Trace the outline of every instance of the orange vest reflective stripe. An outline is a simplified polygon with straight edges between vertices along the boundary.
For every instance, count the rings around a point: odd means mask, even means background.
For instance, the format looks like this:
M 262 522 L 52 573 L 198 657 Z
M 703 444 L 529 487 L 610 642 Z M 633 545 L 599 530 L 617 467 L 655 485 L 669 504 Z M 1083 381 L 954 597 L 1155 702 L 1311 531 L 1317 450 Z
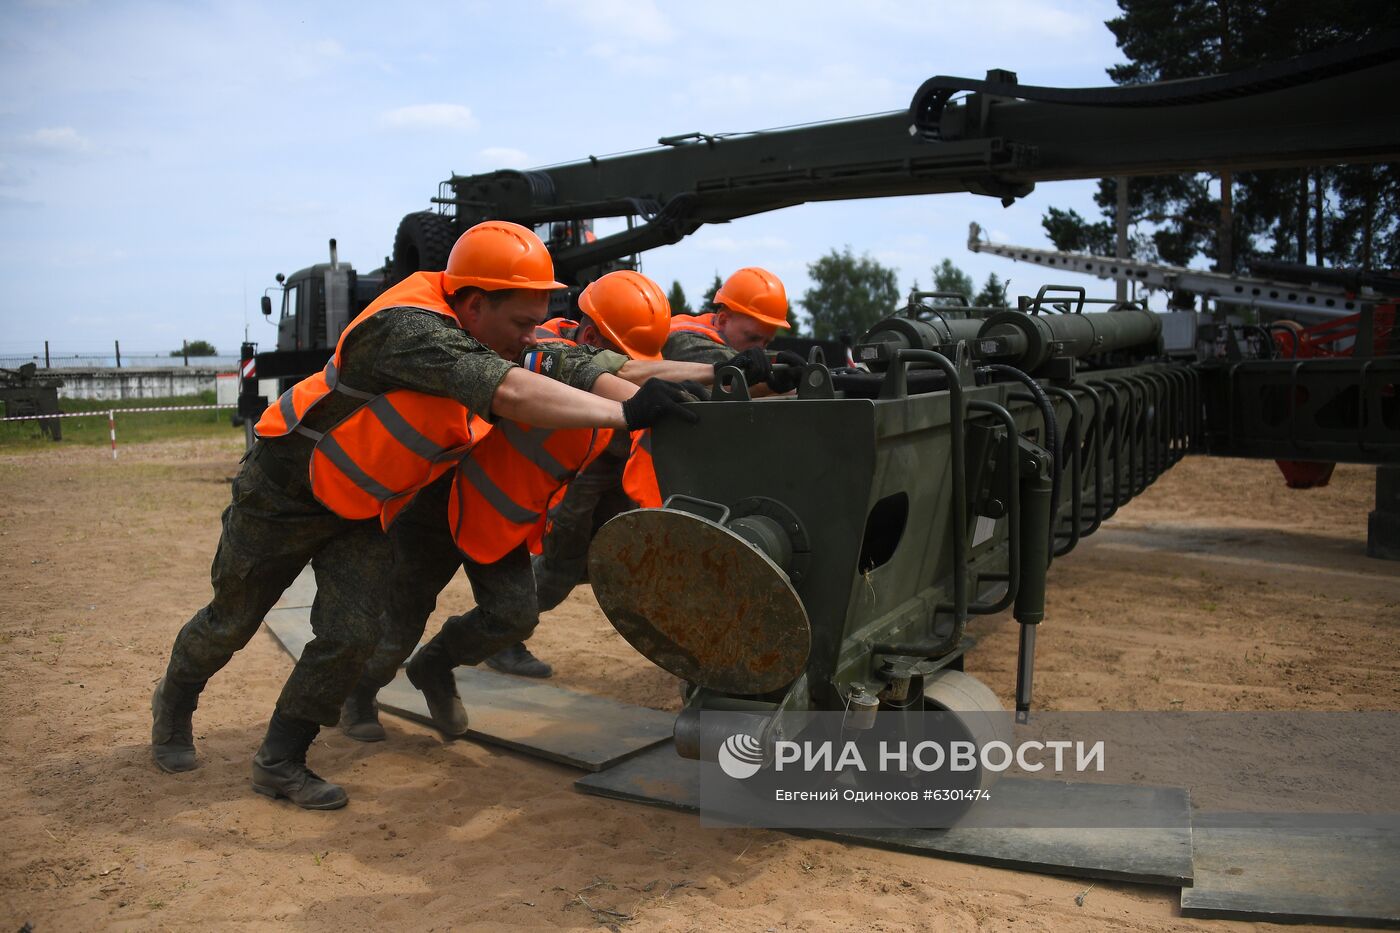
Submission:
M 500 421 L 461 464 L 455 477 L 448 511 L 457 547 L 476 563 L 493 564 L 520 545 L 542 536 L 546 515 L 556 497 L 574 477 L 608 447 L 612 432 L 606 429 L 576 429 L 554 430 L 532 427 L 510 421 Z
M 623 490 L 640 508 L 660 508 L 662 501 L 651 452 L 651 430 L 642 430 L 634 433 L 632 448 L 623 473 Z
M 416 492 L 456 465 L 491 427 L 453 399 L 398 388 L 377 396 L 341 384 L 338 377 L 344 341 L 357 325 L 378 312 L 405 309 L 426 310 L 442 315 L 454 326 L 460 326 L 445 297 L 440 272 L 418 272 L 386 291 L 353 320 L 342 334 L 326 369 L 297 383 L 264 412 L 255 429 L 259 437 L 278 437 L 297 431 L 317 441 L 310 462 L 311 491 L 326 508 L 347 519 L 367 519 L 378 515 L 385 527 Z M 354 411 L 323 435 L 301 426 L 308 412 L 334 390 L 362 401 Z
M 547 346 L 551 344 L 573 347 L 580 346 L 575 338 L 580 324 L 576 321 L 561 317 L 548 320 L 535 329 L 536 344 Z M 526 541 L 532 554 L 541 554 L 544 537 L 549 534 L 552 528 L 552 520 L 548 514 L 561 499 L 563 490 L 555 494 L 547 505 L 544 518 L 533 526 Z
M 723 346 L 728 346 L 714 325 L 715 313 L 712 312 L 695 316 L 681 314 L 673 315 L 670 328 L 671 333 L 683 332 L 699 334 Z

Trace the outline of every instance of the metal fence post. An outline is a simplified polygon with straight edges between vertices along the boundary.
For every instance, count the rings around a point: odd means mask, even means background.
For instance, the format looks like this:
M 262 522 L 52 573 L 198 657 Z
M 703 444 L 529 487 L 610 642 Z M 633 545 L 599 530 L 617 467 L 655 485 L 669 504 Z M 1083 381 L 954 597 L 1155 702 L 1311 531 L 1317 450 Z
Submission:
M 45 352 L 45 368 L 47 369 L 51 368 L 49 348 L 49 341 L 45 340 L 44 342 Z
M 188 367 L 189 364 L 188 359 L 188 340 L 182 340 L 182 349 L 184 361 L 184 366 Z
M 116 367 L 120 369 L 121 365 L 120 346 L 119 341 L 114 341 L 116 361 Z

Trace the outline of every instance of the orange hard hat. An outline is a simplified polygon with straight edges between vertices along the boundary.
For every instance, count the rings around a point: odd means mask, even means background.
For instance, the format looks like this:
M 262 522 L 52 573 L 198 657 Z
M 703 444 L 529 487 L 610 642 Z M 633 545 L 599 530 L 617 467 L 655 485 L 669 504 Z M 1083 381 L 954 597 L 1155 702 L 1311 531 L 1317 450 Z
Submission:
M 464 287 L 473 286 L 486 290 L 517 289 L 549 290 L 566 288 L 565 284 L 555 281 L 552 260 L 544 244 L 532 230 L 514 223 L 494 220 L 480 223 L 467 230 L 459 237 L 451 250 L 443 277 L 444 291 L 450 294 Z
M 671 312 L 667 296 L 658 284 L 646 276 L 629 269 L 606 274 L 587 286 L 579 297 L 579 307 L 605 336 L 633 359 L 656 360 L 661 358 L 661 348 L 669 335 Z
M 732 274 L 715 294 L 713 301 L 733 312 L 741 314 L 766 324 L 781 328 L 789 328 L 787 296 L 782 282 L 772 273 L 757 267 L 745 267 Z

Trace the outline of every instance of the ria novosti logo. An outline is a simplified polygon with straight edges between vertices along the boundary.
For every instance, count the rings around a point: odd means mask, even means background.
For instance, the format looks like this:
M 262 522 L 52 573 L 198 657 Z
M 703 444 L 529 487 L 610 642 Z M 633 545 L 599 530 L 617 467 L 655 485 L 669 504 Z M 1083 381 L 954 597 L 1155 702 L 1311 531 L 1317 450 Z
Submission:
M 1074 750 L 1073 772 L 1105 771 L 1105 743 L 1101 739 L 1089 745 L 1082 741 L 1025 741 L 1013 747 L 1008 742 L 993 740 L 981 745 L 971 741 L 936 742 L 880 741 L 876 747 L 863 749 L 853 740 L 838 744 L 832 741 L 802 742 L 778 740 L 774 747 L 774 770 L 782 773 L 789 764 L 804 772 L 839 773 L 849 770 L 859 772 L 970 772 L 979 771 L 999 773 L 1015 766 L 1028 773 L 1043 771 L 1048 764 L 1040 760 L 1048 751 L 1053 757 L 1053 772 L 1062 773 L 1072 769 L 1068 752 Z M 748 733 L 735 733 L 728 737 L 718 751 L 717 759 L 722 771 L 731 778 L 741 780 L 752 777 L 764 766 L 765 757 L 761 741 Z M 877 755 L 869 764 L 866 755 Z
M 764 757 L 761 743 L 754 737 L 745 733 L 737 733 L 730 736 L 719 749 L 717 757 L 722 771 L 731 778 L 742 780 L 750 777 L 757 773 L 762 766 Z

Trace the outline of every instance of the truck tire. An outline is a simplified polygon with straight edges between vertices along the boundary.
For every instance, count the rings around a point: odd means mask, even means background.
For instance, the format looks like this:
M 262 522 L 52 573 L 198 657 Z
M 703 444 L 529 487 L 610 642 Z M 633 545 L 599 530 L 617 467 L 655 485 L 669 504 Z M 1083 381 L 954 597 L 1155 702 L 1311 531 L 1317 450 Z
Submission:
M 407 215 L 402 219 L 395 236 L 392 258 L 392 282 L 397 282 L 418 271 L 439 271 L 445 268 L 449 254 L 456 238 L 454 226 L 451 218 L 429 211 L 423 211 Z

